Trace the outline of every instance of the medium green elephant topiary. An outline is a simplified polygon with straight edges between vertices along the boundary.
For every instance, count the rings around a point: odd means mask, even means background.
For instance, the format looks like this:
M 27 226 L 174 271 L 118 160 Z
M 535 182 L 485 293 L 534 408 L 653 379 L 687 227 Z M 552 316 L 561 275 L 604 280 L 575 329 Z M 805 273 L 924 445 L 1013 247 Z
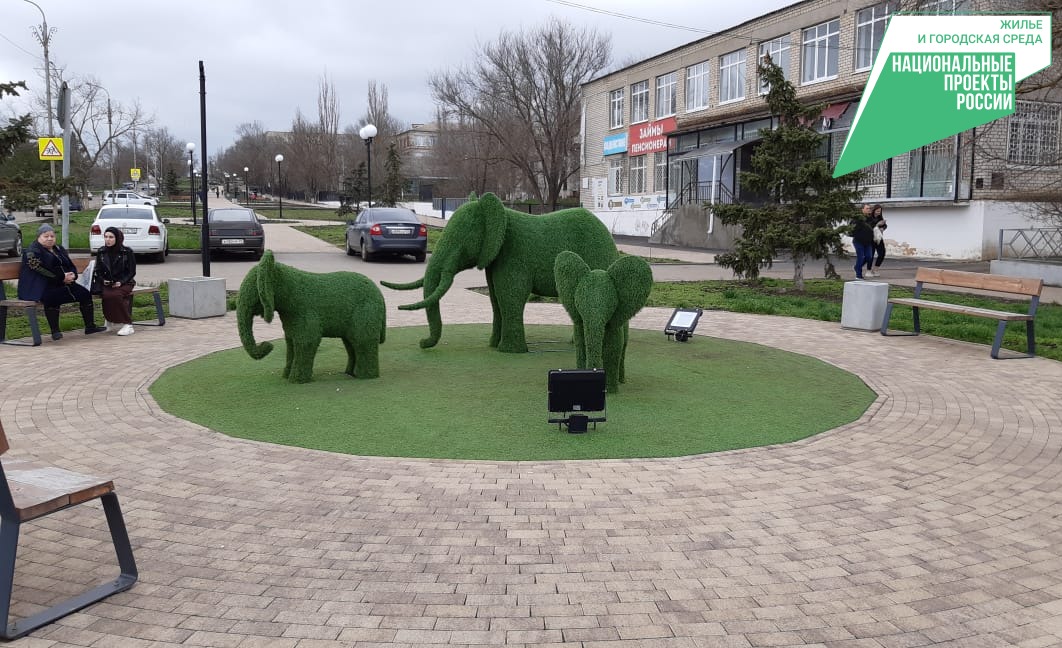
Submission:
M 625 382 L 625 355 L 628 336 L 629 321 L 645 304 L 652 289 L 653 279 L 651 268 L 643 258 L 627 255 L 613 262 L 606 270 L 592 269 L 574 252 L 565 251 L 558 254 L 555 264 L 555 274 L 558 296 L 573 322 L 578 368 L 604 368 L 606 373 L 606 386 L 609 393 L 617 392 L 620 383 Z
M 430 348 L 438 343 L 442 330 L 439 302 L 450 287 L 457 273 L 474 266 L 485 270 L 493 313 L 490 345 L 504 352 L 522 353 L 527 351 L 523 319 L 524 309 L 529 295 L 557 296 L 554 274 L 554 262 L 560 252 L 567 250 L 575 252 L 592 268 L 604 269 L 620 256 L 610 232 L 592 212 L 582 208 L 571 208 L 539 216 L 533 216 L 505 208 L 495 194 L 487 193 L 478 199 L 472 199 L 455 211 L 433 251 L 422 279 L 406 284 L 380 283 L 392 289 L 405 290 L 423 287 L 424 300 L 398 307 L 405 310 L 426 309 L 430 336 L 420 341 L 421 348 Z
M 275 262 L 272 251 L 266 251 L 260 262 L 249 271 L 241 285 L 237 305 L 238 329 L 242 344 L 252 358 L 261 359 L 272 351 L 273 345 L 268 342 L 256 344 L 252 329 L 253 317 L 259 314 L 267 323 L 272 321 L 274 311 L 280 314 L 287 350 L 283 377 L 294 383 L 304 383 L 312 380 L 313 365 L 322 337 L 335 337 L 343 340 L 349 358 L 345 373 L 360 378 L 377 378 L 379 374 L 379 345 L 386 340 L 386 307 L 381 291 L 369 278 L 355 272 L 311 273 Z

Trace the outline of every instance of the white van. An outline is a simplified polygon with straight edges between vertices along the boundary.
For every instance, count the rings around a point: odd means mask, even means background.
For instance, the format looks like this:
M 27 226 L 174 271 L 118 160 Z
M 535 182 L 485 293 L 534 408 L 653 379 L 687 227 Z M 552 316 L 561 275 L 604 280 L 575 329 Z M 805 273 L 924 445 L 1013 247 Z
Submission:
M 143 195 L 132 191 L 124 190 L 120 190 L 113 192 L 108 190 L 103 193 L 103 204 L 130 204 L 158 206 L 158 199 L 153 197 Z

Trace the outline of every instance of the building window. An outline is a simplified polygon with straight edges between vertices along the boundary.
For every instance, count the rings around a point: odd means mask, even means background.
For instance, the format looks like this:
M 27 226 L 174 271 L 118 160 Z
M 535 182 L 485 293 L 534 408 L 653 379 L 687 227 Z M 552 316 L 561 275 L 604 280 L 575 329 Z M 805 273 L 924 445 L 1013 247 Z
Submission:
M 631 123 L 648 121 L 649 117 L 649 91 L 648 80 L 637 83 L 631 85 Z
M 803 30 L 802 69 L 802 83 L 812 83 L 835 78 L 838 72 L 839 20 L 834 20 Z
M 964 12 L 967 8 L 968 0 L 923 0 L 917 3 L 915 7 L 908 10 L 922 14 L 939 15 L 949 15 Z
M 719 102 L 723 103 L 743 99 L 745 95 L 745 70 L 746 54 L 744 49 L 722 55 L 720 62 L 720 93 Z
M 623 161 L 622 156 L 611 158 L 609 163 L 608 182 L 607 190 L 609 195 L 617 195 L 622 193 L 622 185 Z
M 646 189 L 646 154 L 639 156 L 634 156 L 630 158 L 629 173 L 629 183 L 630 193 L 635 194 L 645 193 Z
M 895 2 L 886 2 L 858 11 L 856 15 L 856 48 L 855 71 L 871 69 L 876 54 L 880 47 L 889 16 L 896 10 Z
M 657 119 L 675 114 L 677 109 L 677 74 L 674 72 L 657 77 L 656 86 L 656 113 L 655 115 Z
M 655 153 L 654 180 L 653 190 L 658 193 L 666 191 L 667 154 L 666 152 Z
M 709 107 L 709 62 L 706 61 L 687 68 L 685 95 L 686 99 L 686 111 L 691 112 Z
M 775 65 L 780 67 L 786 80 L 790 80 L 790 37 L 787 35 L 760 44 L 759 51 L 759 58 L 769 57 Z M 760 86 L 760 94 L 766 94 L 770 88 L 769 84 L 765 81 L 761 79 Z
M 1025 165 L 1057 164 L 1059 160 L 1060 126 L 1062 122 L 1062 105 L 1058 104 L 1026 101 L 1015 101 L 1015 113 L 1009 117 L 1008 162 Z
M 624 89 L 619 89 L 610 92 L 610 128 L 617 128 L 623 126 L 624 122 L 623 106 L 624 100 Z

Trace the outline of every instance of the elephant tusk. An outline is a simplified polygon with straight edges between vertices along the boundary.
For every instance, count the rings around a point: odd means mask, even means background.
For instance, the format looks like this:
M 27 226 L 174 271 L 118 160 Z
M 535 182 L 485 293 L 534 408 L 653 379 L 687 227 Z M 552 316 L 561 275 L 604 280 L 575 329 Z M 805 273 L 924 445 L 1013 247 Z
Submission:
M 402 284 L 395 283 L 381 280 L 380 283 L 385 287 L 396 290 L 410 290 L 420 288 L 423 286 L 424 281 L 423 277 L 413 282 Z

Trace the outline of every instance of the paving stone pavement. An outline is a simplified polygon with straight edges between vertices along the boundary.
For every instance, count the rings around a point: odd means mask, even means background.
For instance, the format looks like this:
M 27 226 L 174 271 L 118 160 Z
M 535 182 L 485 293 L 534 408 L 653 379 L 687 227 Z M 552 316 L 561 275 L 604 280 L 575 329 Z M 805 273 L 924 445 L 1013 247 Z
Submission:
M 73 470 L 114 476 L 142 574 L 137 586 L 10 644 L 16 648 L 183 646 L 302 648 L 393 646 L 563 646 L 585 648 L 737 648 L 795 646 L 846 648 L 1062 646 L 1062 363 L 1041 359 L 993 362 L 986 347 L 934 338 L 892 338 L 841 329 L 834 323 L 706 311 L 697 332 L 759 343 L 813 356 L 857 374 L 879 395 L 862 419 L 794 444 L 672 459 L 553 462 L 448 461 L 347 456 L 233 439 L 161 412 L 146 389 L 165 368 L 237 344 L 234 315 L 199 321 L 172 319 L 162 329 L 140 329 L 131 338 L 69 334 L 59 343 L 0 351 L 3 396 L 0 411 L 16 456 L 34 456 Z M 17 613 L 115 574 L 101 510 L 83 505 L 24 527 L 13 607 Z M 455 288 L 443 300 L 444 323 L 487 321 L 490 302 L 482 295 Z M 526 319 L 537 324 L 566 321 L 557 305 L 531 304 Z M 660 331 L 670 311 L 647 308 L 633 325 Z M 423 324 L 423 313 L 390 309 L 389 325 Z M 279 325 L 258 325 L 258 339 L 280 337 Z M 391 307 L 409 296 L 384 290 Z

